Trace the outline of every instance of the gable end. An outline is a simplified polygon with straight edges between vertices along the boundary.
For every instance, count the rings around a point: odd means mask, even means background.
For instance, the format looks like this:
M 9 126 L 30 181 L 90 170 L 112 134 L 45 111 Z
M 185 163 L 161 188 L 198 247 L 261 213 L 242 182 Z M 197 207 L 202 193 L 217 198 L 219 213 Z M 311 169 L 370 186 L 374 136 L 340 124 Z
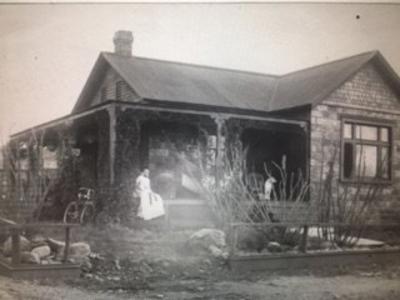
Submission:
M 136 102 L 140 100 L 141 98 L 133 89 L 111 66 L 106 63 L 101 69 L 96 72 L 93 72 L 89 77 L 87 85 L 84 90 L 73 112 L 77 112 L 86 110 L 93 106 L 98 105 L 107 101 L 113 101 Z
M 348 80 L 340 87 L 336 90 L 322 102 L 323 104 L 352 105 L 363 107 L 367 107 L 371 109 L 396 110 L 400 110 L 400 98 L 396 91 L 392 87 L 376 64 L 371 62 L 361 68 L 353 77 Z

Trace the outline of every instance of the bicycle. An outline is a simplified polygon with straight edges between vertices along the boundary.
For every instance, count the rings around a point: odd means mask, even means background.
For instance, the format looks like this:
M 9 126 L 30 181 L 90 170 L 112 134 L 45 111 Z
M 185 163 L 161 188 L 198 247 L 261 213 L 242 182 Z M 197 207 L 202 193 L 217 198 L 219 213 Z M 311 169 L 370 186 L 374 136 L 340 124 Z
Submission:
M 81 187 L 78 192 L 77 200 L 70 202 L 67 206 L 64 213 L 63 219 L 64 223 L 78 223 L 83 225 L 87 224 L 93 220 L 95 213 L 94 190 L 89 188 Z

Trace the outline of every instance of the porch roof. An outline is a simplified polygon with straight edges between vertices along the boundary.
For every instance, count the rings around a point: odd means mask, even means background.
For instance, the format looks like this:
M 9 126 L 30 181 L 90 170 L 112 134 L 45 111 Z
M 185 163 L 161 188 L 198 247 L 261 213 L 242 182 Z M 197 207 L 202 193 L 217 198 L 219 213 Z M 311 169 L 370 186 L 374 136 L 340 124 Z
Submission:
M 33 130 L 43 130 L 67 123 L 83 117 L 92 115 L 97 112 L 107 110 L 113 107 L 131 108 L 141 110 L 148 110 L 162 112 L 171 112 L 179 114 L 205 115 L 214 116 L 219 116 L 225 118 L 233 118 L 255 120 L 263 121 L 272 123 L 292 125 L 299 126 L 305 129 L 308 125 L 308 121 L 295 120 L 271 116 L 255 116 L 249 115 L 244 112 L 240 113 L 224 112 L 212 112 L 202 109 L 192 110 L 194 109 L 160 107 L 157 105 L 153 105 L 150 103 L 135 103 L 115 101 L 108 101 L 82 111 L 74 113 L 46 122 L 10 135 L 11 139 L 17 139 L 22 137 Z

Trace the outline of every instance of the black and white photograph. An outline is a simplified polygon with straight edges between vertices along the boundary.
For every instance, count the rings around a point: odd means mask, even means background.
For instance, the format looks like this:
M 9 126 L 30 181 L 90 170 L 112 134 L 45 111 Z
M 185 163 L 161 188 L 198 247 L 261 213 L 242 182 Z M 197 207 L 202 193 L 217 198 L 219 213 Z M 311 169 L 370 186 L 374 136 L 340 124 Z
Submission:
M 400 3 L 390 2 L 125 2 L 11 2 L 0 5 L 0 300 L 92 300 L 121 299 L 153 300 L 400 300 Z

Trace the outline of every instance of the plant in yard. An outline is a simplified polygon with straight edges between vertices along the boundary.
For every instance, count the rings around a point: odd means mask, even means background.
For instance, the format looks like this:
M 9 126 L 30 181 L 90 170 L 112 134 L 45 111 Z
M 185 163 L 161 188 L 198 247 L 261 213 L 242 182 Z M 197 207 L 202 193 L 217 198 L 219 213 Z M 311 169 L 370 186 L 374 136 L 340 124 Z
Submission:
M 319 215 L 319 222 L 324 223 L 333 223 L 334 225 L 330 227 L 320 227 L 318 231 L 321 238 L 341 247 L 345 246 L 350 247 L 354 246 L 362 235 L 374 216 L 378 201 L 376 201 L 382 197 L 383 187 L 384 186 L 363 180 L 365 178 L 367 163 L 365 156 L 359 155 L 356 171 L 356 180 L 346 183 L 341 183 L 334 169 L 334 165 L 338 163 L 337 152 L 339 148 L 336 144 L 330 158 L 325 165 L 324 160 L 321 164 L 318 186 L 318 196 L 316 202 Z M 360 153 L 363 153 L 361 148 Z
M 243 236 L 253 235 L 255 241 L 249 240 L 248 244 L 252 244 L 260 251 L 268 242 L 273 241 L 281 243 L 288 243 L 294 246 L 297 242 L 293 237 L 299 237 L 300 228 L 287 228 L 283 226 L 279 226 L 279 222 L 295 222 L 301 208 L 308 206 L 307 201 L 309 186 L 308 180 L 301 171 L 289 174 L 286 164 L 286 156 L 282 157 L 281 164 L 271 163 L 278 175 L 277 183 L 272 192 L 272 198 L 268 200 L 263 198 L 264 178 L 258 183 L 247 169 L 247 149 L 243 149 L 243 144 L 236 142 L 224 153 L 223 162 L 219 171 L 219 177 L 215 181 L 208 179 L 209 175 L 205 174 L 205 182 L 210 183 L 204 189 L 208 199 L 219 222 L 220 227 L 224 229 L 232 240 L 231 224 L 236 223 L 243 223 L 239 231 L 243 231 Z M 262 226 L 267 223 L 277 223 L 274 227 Z M 272 172 L 265 167 L 266 176 L 271 176 Z M 304 212 L 309 211 L 304 208 Z
M 58 143 L 56 150 L 51 148 L 52 146 L 45 143 L 46 136 L 45 132 L 31 130 L 29 136 L 20 141 L 8 143 L 5 148 L 5 155 L 7 162 L 7 171 L 13 188 L 9 196 L 18 202 L 20 207 L 25 205 L 30 207 L 34 212 L 30 217 L 31 221 L 39 220 L 43 217 L 46 209 L 50 209 L 52 213 L 46 212 L 53 218 L 57 218 L 57 216 L 61 216 L 68 200 L 74 195 L 77 188 L 74 184 L 74 174 L 75 176 L 74 163 L 75 159 L 68 139 L 62 136 L 62 132 L 55 132 Z M 56 151 L 57 159 L 59 165 L 57 168 L 49 170 L 44 168 L 44 152 L 46 147 L 52 151 Z M 12 212 L 16 218 L 20 218 L 18 211 Z M 48 206 L 52 203 L 51 207 Z

